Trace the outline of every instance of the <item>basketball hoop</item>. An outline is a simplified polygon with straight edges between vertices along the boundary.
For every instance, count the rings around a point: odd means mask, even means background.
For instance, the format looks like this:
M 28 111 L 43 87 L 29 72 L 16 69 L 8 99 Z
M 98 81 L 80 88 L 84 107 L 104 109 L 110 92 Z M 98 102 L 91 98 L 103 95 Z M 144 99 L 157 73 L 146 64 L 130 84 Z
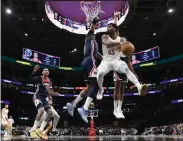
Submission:
M 103 13 L 104 13 L 101 9 L 101 2 L 99 1 L 81 1 L 80 4 L 81 10 L 85 13 L 86 17 L 86 22 L 91 22 L 98 14 Z
M 91 112 L 90 115 L 90 116 L 93 121 L 94 116 L 94 112 Z

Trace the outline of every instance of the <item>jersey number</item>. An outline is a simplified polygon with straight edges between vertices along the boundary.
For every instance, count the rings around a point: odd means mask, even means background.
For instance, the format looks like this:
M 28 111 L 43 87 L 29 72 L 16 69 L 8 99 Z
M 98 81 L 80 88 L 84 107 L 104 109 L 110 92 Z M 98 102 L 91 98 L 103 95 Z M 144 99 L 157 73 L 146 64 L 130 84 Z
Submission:
M 108 54 L 111 55 L 115 55 L 115 48 L 109 48 Z

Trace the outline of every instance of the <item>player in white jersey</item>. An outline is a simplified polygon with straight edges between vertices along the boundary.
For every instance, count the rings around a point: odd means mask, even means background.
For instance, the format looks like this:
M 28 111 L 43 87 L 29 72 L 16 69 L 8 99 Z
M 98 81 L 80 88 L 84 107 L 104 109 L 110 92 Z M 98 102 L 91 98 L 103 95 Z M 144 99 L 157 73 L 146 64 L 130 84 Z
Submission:
M 127 78 L 136 86 L 140 95 L 144 95 L 146 94 L 148 89 L 147 86 L 148 85 L 141 85 L 138 80 L 136 76 L 130 71 L 127 65 L 124 61 L 120 60 L 120 57 L 127 57 L 122 53 L 120 47 L 122 46 L 120 45 L 126 44 L 126 40 L 125 39 L 118 36 L 117 35 L 117 25 L 113 23 L 110 23 L 107 28 L 107 33 L 109 34 L 104 34 L 102 37 L 102 45 L 103 55 L 103 59 L 97 70 L 97 80 L 99 88 L 98 94 L 97 95 L 97 99 L 99 100 L 103 98 L 103 93 L 104 91 L 102 87 L 103 85 L 104 77 L 108 72 L 112 71 L 112 70 L 117 72 L 126 74 Z M 115 13 L 114 16 L 115 17 L 119 16 Z M 133 55 L 134 54 L 129 54 L 129 56 Z
M 12 135 L 11 134 L 11 126 L 8 121 L 8 117 L 9 109 L 8 111 L 9 106 L 7 105 L 4 106 L 6 107 L 2 109 L 1 114 L 1 121 L 2 119 L 1 123 L 3 127 L 4 125 L 5 129 L 5 133 L 4 136 Z

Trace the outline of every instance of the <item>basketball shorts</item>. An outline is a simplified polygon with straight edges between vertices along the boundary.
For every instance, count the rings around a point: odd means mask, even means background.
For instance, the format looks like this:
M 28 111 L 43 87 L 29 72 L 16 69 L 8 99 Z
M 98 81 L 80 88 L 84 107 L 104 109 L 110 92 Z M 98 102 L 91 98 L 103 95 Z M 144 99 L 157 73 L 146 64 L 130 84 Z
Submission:
M 128 81 L 127 76 L 126 75 L 122 73 L 122 74 L 119 73 L 114 71 L 113 74 L 113 78 L 114 82 L 119 81 L 124 82 L 122 83 L 127 83 Z
M 33 101 L 37 109 L 42 108 L 40 107 L 44 107 L 46 109 L 44 110 L 50 109 L 50 106 L 48 102 L 48 97 L 42 96 L 37 93 L 35 95 L 34 93 L 33 100 Z
M 98 71 L 102 71 L 101 70 L 106 74 L 110 72 L 110 71 L 114 71 L 118 72 L 119 71 L 119 67 L 122 66 L 123 66 L 123 70 L 120 70 L 124 73 L 127 71 L 125 70 L 129 68 L 128 67 L 126 63 L 120 59 L 114 59 L 112 60 L 102 60 L 102 61 L 98 68 Z
M 2 126 L 6 126 L 5 125 L 9 124 L 7 120 L 3 120 L 2 118 L 2 124 L 1 122 Z
M 81 66 L 84 72 L 84 81 L 88 84 L 90 84 L 91 79 L 98 77 L 97 76 L 97 71 L 95 59 L 94 59 L 90 56 L 87 57 L 82 61 Z

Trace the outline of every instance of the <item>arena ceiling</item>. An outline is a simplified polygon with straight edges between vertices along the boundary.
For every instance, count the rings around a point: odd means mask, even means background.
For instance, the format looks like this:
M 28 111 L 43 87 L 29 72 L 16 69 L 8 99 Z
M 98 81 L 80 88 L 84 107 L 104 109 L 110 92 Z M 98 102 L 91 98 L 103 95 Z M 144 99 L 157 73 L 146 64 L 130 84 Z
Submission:
M 62 57 L 61 65 L 70 66 L 78 66 L 82 58 L 84 39 L 83 35 L 74 34 L 60 29 L 50 22 L 46 15 L 44 5 L 46 0 L 7 0 L 2 2 L 1 8 L 2 16 L 2 55 L 10 56 L 21 60 L 22 52 L 22 47 L 25 47 L 51 54 Z M 120 27 L 120 32 L 121 36 L 125 36 L 129 40 L 136 46 L 136 50 L 138 51 L 159 45 L 160 46 L 161 58 L 169 57 L 170 56 L 183 53 L 183 48 L 181 47 L 183 34 L 183 0 L 129 0 L 130 2 L 131 11 L 128 15 L 124 23 Z M 6 12 L 6 8 L 11 8 L 12 12 L 9 16 Z M 69 53 L 75 48 L 77 48 L 77 52 Z M 172 13 L 167 12 L 172 8 Z M 101 35 L 98 35 L 99 40 Z M 74 60 L 70 59 L 71 56 Z

